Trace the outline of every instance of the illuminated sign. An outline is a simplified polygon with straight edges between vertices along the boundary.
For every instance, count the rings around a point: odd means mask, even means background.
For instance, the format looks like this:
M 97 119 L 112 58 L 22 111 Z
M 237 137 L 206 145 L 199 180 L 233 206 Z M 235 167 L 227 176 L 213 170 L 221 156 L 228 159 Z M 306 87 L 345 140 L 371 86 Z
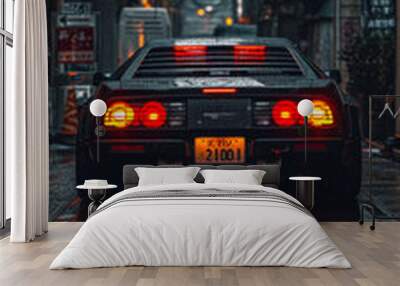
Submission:
M 57 59 L 59 64 L 92 64 L 96 62 L 95 49 L 95 15 L 68 15 L 60 14 L 57 19 L 57 28 L 56 32 L 57 46 Z
M 57 38 L 58 56 L 58 63 L 92 63 L 95 61 L 94 46 L 94 27 L 64 27 L 57 29 L 58 39 Z
M 394 1 L 386 0 L 367 0 L 363 3 L 364 5 L 364 13 L 366 17 L 365 26 L 366 29 L 375 30 L 392 31 L 395 27 L 395 18 Z

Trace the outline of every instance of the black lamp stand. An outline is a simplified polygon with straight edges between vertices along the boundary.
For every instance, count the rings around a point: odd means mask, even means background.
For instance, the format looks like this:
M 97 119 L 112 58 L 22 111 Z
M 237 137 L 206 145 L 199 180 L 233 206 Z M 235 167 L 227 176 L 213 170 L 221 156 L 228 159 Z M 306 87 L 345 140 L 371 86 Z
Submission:
M 307 162 L 308 160 L 308 156 L 307 152 L 308 152 L 307 140 L 308 118 L 306 115 L 304 118 L 304 173 L 307 174 L 308 174 L 308 166 Z
M 100 117 L 96 117 L 96 126 L 95 130 L 96 140 L 96 160 L 98 165 L 100 162 L 100 137 L 104 136 L 106 132 L 105 127 L 100 124 Z

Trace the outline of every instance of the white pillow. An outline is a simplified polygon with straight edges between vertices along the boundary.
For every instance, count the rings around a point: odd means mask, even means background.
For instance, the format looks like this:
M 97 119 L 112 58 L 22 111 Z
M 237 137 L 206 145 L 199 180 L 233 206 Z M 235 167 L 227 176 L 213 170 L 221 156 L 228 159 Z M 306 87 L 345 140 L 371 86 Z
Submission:
M 138 186 L 159 185 L 172 184 L 176 184 L 195 183 L 194 179 L 198 173 L 200 169 L 199 167 L 192 167 L 170 168 L 154 168 L 138 167 L 134 169 L 138 175 L 139 179 Z
M 266 172 L 261 170 L 213 170 L 203 170 L 199 173 L 201 173 L 205 180 L 205 184 L 216 183 L 227 183 L 240 184 L 257 185 L 261 185 L 264 176 Z

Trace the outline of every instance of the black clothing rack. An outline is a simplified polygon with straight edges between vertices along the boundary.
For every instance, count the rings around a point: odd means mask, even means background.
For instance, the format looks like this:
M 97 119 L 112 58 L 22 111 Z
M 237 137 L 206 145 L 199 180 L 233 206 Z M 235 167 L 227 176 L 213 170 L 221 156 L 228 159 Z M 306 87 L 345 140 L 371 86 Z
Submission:
M 372 152 L 372 103 L 374 98 L 400 98 L 400 95 L 369 95 L 369 121 L 368 130 L 369 134 L 368 151 L 368 201 L 360 203 L 360 216 L 359 223 L 362 225 L 364 221 L 365 210 L 369 210 L 372 216 L 372 223 L 370 227 L 371 230 L 375 230 L 375 221 L 376 217 L 375 210 L 376 208 L 374 204 L 371 192 L 372 186 Z

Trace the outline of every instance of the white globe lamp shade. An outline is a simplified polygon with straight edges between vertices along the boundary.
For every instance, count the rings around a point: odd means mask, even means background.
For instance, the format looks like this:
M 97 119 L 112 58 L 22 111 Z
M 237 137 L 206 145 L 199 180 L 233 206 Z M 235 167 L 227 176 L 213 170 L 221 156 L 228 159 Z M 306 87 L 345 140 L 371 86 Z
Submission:
M 90 105 L 90 111 L 92 115 L 96 117 L 100 117 L 104 115 L 105 114 L 107 110 L 107 106 L 105 102 L 104 101 L 100 99 L 95 99 L 97 100 L 93 100 Z
M 301 116 L 306 117 L 313 113 L 314 105 L 312 101 L 308 99 L 302 99 L 298 104 L 297 108 L 298 112 Z

